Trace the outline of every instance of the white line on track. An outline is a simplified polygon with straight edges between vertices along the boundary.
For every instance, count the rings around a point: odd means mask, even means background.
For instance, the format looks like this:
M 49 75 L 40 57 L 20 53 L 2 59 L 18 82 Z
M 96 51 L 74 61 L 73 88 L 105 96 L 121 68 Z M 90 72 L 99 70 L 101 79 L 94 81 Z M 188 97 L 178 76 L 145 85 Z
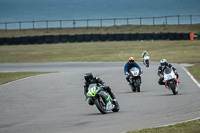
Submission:
M 197 85 L 200 89 L 200 84 L 198 82 L 190 73 L 182 64 L 182 67 L 191 78 Z

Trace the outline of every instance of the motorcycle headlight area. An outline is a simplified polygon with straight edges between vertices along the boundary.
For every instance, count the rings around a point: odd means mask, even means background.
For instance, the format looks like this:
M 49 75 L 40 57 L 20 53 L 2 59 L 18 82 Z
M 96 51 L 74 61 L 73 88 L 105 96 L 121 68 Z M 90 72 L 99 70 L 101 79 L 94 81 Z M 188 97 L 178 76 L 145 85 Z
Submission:
M 88 94 L 90 95 L 88 96 L 94 96 L 95 94 L 96 87 L 91 87 L 93 88 L 89 88 Z
M 131 71 L 132 75 L 137 76 L 139 73 L 139 71 Z

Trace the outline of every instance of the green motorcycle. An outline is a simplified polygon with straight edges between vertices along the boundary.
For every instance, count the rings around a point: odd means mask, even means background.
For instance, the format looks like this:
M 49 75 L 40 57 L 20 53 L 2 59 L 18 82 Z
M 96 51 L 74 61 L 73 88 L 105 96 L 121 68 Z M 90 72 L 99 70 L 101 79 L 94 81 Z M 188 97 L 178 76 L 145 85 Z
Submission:
M 92 84 L 88 87 L 88 91 L 86 95 L 86 99 L 90 98 L 90 99 L 94 104 L 95 102 L 95 104 L 97 108 L 102 114 L 106 114 L 107 112 L 112 110 L 114 112 L 118 112 L 119 110 L 119 105 L 117 101 L 112 99 L 108 92 L 106 92 L 103 88 L 96 85 L 97 84 Z

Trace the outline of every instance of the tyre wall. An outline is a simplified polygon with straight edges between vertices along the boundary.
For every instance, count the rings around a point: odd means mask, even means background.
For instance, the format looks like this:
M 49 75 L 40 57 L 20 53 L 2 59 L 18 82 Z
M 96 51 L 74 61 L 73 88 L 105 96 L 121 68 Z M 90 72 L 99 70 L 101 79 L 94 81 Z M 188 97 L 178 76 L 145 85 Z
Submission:
M 128 33 L 112 34 L 106 33 L 108 34 L 86 34 L 66 35 L 52 35 L 34 36 L 14 37 L 0 37 L 0 45 L 10 45 L 29 44 L 44 44 L 61 43 L 65 43 L 70 42 L 68 43 L 79 42 L 89 42 L 94 41 L 92 42 L 103 41 L 125 41 L 144 40 L 191 40 L 191 33 Z M 197 34 L 192 35 L 196 38 L 193 39 L 197 39 L 198 38 L 198 34 Z

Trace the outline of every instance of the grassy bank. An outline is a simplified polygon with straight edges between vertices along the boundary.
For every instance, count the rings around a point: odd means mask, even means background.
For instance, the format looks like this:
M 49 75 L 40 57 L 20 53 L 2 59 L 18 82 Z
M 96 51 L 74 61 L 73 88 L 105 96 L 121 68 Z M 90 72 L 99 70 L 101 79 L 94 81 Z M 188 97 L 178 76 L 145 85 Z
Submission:
M 136 61 L 142 61 L 141 55 L 143 50 L 147 50 L 151 57 L 151 62 L 157 62 L 161 60 L 159 59 L 166 58 L 169 62 L 180 63 L 200 63 L 199 56 L 200 58 L 200 49 L 199 40 L 193 41 L 143 41 L 145 42 L 137 41 L 129 41 L 107 42 L 99 42 L 77 43 L 70 43 L 35 45 L 14 45 L 8 46 L 6 45 L 0 46 L 0 63 L 11 63 L 34 62 L 91 62 L 122 62 L 126 61 L 130 56 L 134 56 L 136 59 Z
M 195 65 L 187 68 L 190 72 L 200 84 L 200 64 L 195 64 Z
M 14 30 L 10 30 L 4 31 L 6 30 L 0 30 L 0 37 L 11 37 L 30 36 L 49 35 L 69 34 L 84 34 L 99 33 L 103 34 L 110 33 L 154 33 L 152 32 L 157 33 L 163 32 L 164 33 L 170 32 L 189 33 L 193 32 L 194 33 L 200 34 L 200 24 L 195 24 L 191 25 L 187 24 L 189 25 L 157 25 L 153 26 L 149 25 L 141 25 L 143 26 L 137 25 L 130 25 L 120 26 L 102 27 L 97 27 L 79 28 L 61 28 L 63 29 L 58 28 L 40 29 L 30 29 Z
M 200 131 L 200 120 L 194 120 L 196 121 L 192 121 L 184 123 L 177 124 L 165 127 L 161 127 L 148 129 L 144 129 L 135 131 L 130 131 L 126 133 L 199 133 Z
M 24 78 L 37 75 L 42 74 L 48 73 L 46 72 L 0 72 L 0 85 L 3 84 L 13 81 Z

